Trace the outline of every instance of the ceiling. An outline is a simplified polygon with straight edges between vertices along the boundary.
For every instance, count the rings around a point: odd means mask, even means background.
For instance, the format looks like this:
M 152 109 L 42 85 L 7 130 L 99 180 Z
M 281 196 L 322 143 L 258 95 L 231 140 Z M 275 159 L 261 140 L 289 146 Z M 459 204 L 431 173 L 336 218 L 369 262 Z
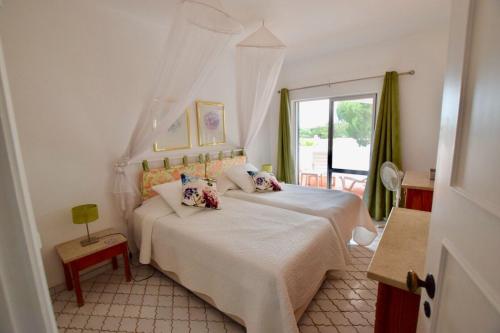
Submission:
M 450 2 L 446 0 L 271 0 L 221 0 L 227 11 L 247 27 L 264 18 L 266 26 L 287 45 L 289 58 L 302 58 L 307 56 L 333 52 L 344 49 L 394 38 L 434 27 L 439 24 L 447 24 Z
M 246 34 L 253 32 L 263 19 L 268 28 L 288 46 L 287 60 L 291 61 L 316 55 L 329 53 L 366 44 L 371 44 L 425 30 L 448 23 L 450 0 L 219 0 L 226 11 L 244 25 L 247 29 Z M 179 0 L 107 0 L 99 1 L 100 5 L 123 12 L 142 20 L 146 20 L 153 24 L 165 25 Z

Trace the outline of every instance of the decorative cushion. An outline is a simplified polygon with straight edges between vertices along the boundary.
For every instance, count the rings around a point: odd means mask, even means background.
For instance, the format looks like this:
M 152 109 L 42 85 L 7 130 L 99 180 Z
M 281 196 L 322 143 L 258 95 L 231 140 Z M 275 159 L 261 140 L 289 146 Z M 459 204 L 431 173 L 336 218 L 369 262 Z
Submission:
M 237 165 L 230 168 L 225 172 L 229 179 L 235 183 L 244 191 L 248 193 L 255 192 L 256 188 L 255 189 L 255 184 L 251 177 L 248 173 L 248 171 L 252 171 L 257 172 L 258 170 L 256 167 L 249 163 L 242 165 Z
M 218 197 L 217 192 L 216 186 L 214 182 L 196 177 L 189 176 L 185 174 L 181 174 L 182 186 L 182 190 L 183 196 L 182 203 L 185 205 L 190 206 L 207 208 L 220 209 L 220 202 Z
M 179 217 L 184 218 L 188 217 L 204 209 L 200 208 L 196 208 L 185 206 L 182 201 L 183 195 L 181 179 L 173 182 L 166 183 L 159 185 L 153 186 L 152 189 L 162 197 L 166 202 L 175 212 Z
M 260 192 L 277 191 L 282 191 L 282 188 L 275 176 L 271 173 L 260 171 L 262 172 L 248 171 L 247 172 L 251 177 L 255 185 L 256 191 Z
M 182 165 L 178 165 L 170 168 L 167 170 L 164 168 L 158 168 L 143 172 L 142 179 L 141 189 L 142 199 L 146 200 L 156 195 L 156 191 L 154 191 L 153 186 L 160 185 L 164 183 L 168 183 L 180 179 L 180 175 L 184 173 L 195 176 L 201 177 L 205 176 L 205 163 L 194 163 L 186 166 Z

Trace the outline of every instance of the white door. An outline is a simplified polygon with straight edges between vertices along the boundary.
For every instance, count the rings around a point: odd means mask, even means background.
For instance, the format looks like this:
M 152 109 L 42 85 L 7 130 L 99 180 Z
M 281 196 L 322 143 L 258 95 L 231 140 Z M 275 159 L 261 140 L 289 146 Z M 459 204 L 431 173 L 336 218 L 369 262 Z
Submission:
M 500 0 L 454 0 L 452 5 L 448 63 L 444 87 L 435 194 L 430 229 L 426 269 L 436 280 L 436 294 L 433 300 L 423 291 L 419 315 L 418 332 L 459 333 L 500 333 Z M 425 316 L 424 302 L 429 304 L 430 316 Z
M 9 89 L 1 42 L 0 43 L 0 333 L 15 333 L 34 332 L 41 333 L 58 332 L 54 317 L 40 251 L 41 243 L 35 222 L 22 159 Z

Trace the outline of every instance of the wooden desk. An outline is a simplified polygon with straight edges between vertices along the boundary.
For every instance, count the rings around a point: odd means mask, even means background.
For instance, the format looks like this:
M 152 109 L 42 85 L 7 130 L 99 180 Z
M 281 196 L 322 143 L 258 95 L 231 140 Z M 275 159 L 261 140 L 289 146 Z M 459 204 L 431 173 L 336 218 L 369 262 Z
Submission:
M 90 235 L 100 238 L 98 242 L 84 247 L 79 242 L 88 237 L 86 236 L 55 246 L 63 265 L 67 289 L 72 290 L 74 286 L 77 299 L 78 306 L 83 306 L 84 302 L 80 284 L 79 271 L 103 261 L 111 259 L 112 261 L 113 269 L 118 269 L 117 258 L 118 255 L 123 255 L 126 280 L 127 282 L 131 281 L 131 273 L 129 264 L 127 238 L 113 229 L 107 229 Z
M 402 183 L 402 188 L 405 193 L 405 207 L 411 209 L 430 211 L 432 210 L 432 205 L 434 186 L 434 181 L 430 181 L 428 172 L 407 171 L 404 176 Z
M 375 333 L 410 333 L 416 331 L 420 299 L 420 295 L 411 293 L 406 287 L 406 276 L 408 271 L 413 270 L 420 276 L 425 276 L 424 272 L 430 213 L 421 211 L 401 208 L 393 208 L 387 222 L 382 238 L 369 266 L 367 273 L 368 278 L 375 280 L 379 282 L 376 308 Z

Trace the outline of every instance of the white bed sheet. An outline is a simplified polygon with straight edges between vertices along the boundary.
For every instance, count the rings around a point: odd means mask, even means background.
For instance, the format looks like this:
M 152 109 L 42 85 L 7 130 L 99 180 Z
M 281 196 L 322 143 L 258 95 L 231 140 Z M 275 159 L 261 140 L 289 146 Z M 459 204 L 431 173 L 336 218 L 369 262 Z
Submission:
M 247 193 L 241 190 L 230 190 L 225 193 L 224 196 L 290 210 L 302 213 L 326 218 L 330 220 L 341 236 L 344 242 L 348 242 L 352 237 L 358 244 L 366 246 L 370 244 L 377 235 L 376 228 L 363 201 L 357 196 L 351 193 L 333 190 L 320 189 L 288 184 L 282 184 L 284 191 L 272 192 L 261 192 Z
M 158 200 L 153 207 L 141 207 L 135 211 L 134 218 L 135 239 L 139 241 L 138 247 L 147 250 L 147 242 L 151 248 L 151 257 L 163 270 L 174 272 L 186 288 L 211 296 L 219 309 L 242 319 L 249 333 L 298 333 L 294 310 L 305 304 L 328 270 L 344 269 L 346 264 L 346 254 L 341 240 L 327 219 L 225 197 L 222 210 L 207 210 L 184 219 L 161 208 Z
M 151 233 L 146 233 L 144 242 L 142 242 L 142 229 L 145 228 L 151 230 L 156 221 L 163 217 L 174 213 L 174 210 L 162 199 L 160 195 L 158 195 L 143 202 L 142 205 L 134 210 L 133 221 L 133 229 L 135 245 L 139 250 L 139 262 L 143 264 L 149 264 L 151 257 Z

